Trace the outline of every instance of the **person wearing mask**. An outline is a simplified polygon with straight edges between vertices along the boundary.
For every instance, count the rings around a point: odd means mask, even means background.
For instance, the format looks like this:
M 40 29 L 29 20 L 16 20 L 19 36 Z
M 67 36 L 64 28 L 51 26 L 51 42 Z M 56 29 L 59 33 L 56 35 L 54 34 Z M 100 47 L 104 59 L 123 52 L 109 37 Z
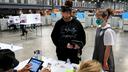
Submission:
M 99 61 L 102 65 L 104 71 L 113 72 L 115 72 L 115 67 L 113 53 L 112 48 L 115 42 L 116 35 L 114 31 L 111 27 L 107 22 L 109 18 L 113 13 L 114 12 L 110 9 L 105 9 L 107 10 L 98 10 L 96 13 L 96 18 L 97 18 L 96 22 L 99 26 L 96 31 L 95 44 L 94 52 L 93 55 L 93 59 Z
M 80 64 L 80 66 L 77 72 L 102 72 L 102 67 L 100 63 L 98 61 L 94 60 L 89 60 L 85 61 L 82 61 Z
M 73 18 L 72 17 L 71 13 L 72 9 L 71 8 L 66 6 L 62 6 L 62 18 L 56 22 L 56 23 L 52 32 L 51 37 L 53 42 L 56 47 L 56 51 L 58 59 L 60 60 L 67 61 L 67 59 L 70 59 L 71 63 L 76 63 L 78 64 L 81 58 L 80 57 L 82 53 L 82 49 L 86 42 L 86 39 L 85 32 L 81 24 L 77 19 Z

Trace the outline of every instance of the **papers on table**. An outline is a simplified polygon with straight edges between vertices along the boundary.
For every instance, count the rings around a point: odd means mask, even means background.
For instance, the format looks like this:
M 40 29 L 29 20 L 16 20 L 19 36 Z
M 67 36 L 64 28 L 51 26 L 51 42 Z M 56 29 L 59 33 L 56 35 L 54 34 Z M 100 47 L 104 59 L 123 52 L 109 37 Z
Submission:
M 13 51 L 15 51 L 23 49 L 23 47 L 18 46 L 10 44 L 0 43 L 0 49 L 9 49 Z
M 42 58 L 42 59 L 44 62 L 42 66 L 43 66 L 43 68 L 47 67 L 48 63 L 52 64 L 51 65 L 51 72 L 61 72 L 59 71 L 64 72 L 72 72 L 74 67 L 78 68 L 78 65 L 76 64 L 70 64 L 63 62 L 65 61 L 55 60 L 51 58 L 43 57 Z M 29 60 L 30 59 L 26 60 L 20 63 L 15 69 L 22 69 L 28 62 Z

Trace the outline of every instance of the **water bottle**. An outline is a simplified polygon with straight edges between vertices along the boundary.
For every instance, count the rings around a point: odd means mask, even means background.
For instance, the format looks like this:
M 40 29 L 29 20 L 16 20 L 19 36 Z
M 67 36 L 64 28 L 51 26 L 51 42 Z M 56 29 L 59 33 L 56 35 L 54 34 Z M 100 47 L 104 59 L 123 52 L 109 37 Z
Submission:
M 68 57 L 67 62 L 69 64 L 71 64 L 70 59 Z
M 37 50 L 38 60 L 42 60 L 42 57 L 41 50 Z
M 9 45 L 11 46 L 11 49 L 13 49 L 13 44 Z
M 42 60 L 42 55 L 40 50 L 36 50 L 35 52 L 34 50 L 34 58 L 39 59 L 37 60 Z
M 34 51 L 34 55 L 33 58 L 38 59 L 38 56 L 37 51 Z
M 67 68 L 65 72 L 74 72 L 74 71 L 73 67 L 69 58 L 67 60 Z

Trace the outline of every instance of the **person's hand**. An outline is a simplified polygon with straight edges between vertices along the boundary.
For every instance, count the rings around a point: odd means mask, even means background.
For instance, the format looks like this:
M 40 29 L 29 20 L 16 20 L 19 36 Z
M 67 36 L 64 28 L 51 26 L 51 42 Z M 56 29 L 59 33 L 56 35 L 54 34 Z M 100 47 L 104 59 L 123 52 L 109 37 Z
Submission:
M 40 71 L 43 72 L 51 72 L 51 70 L 47 68 L 44 68 Z
M 78 44 L 74 44 L 74 49 L 80 49 L 80 46 Z
M 67 46 L 67 48 L 71 49 L 74 48 L 74 47 L 75 46 L 70 43 L 68 43 Z
M 16 71 L 19 72 L 30 72 L 31 64 L 27 64 L 23 69 Z
M 67 48 L 72 49 L 79 49 L 81 47 L 77 44 L 73 43 L 74 44 L 68 43 L 67 46 Z
M 106 64 L 104 61 L 103 66 L 103 70 L 108 71 L 109 69 L 107 61 Z

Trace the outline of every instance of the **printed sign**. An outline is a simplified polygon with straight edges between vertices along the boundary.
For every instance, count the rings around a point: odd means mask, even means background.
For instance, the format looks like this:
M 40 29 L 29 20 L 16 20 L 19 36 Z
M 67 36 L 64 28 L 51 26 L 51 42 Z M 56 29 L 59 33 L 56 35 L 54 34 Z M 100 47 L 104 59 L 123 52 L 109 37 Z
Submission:
M 22 14 L 20 17 L 20 21 L 21 19 L 20 24 L 36 24 L 41 23 L 41 18 L 40 14 Z
M 13 24 L 20 23 L 20 17 L 18 16 L 9 16 L 8 22 L 9 24 Z
M 124 12 L 126 13 L 122 13 L 122 19 L 127 19 L 128 21 L 128 12 Z
M 76 17 L 79 19 L 85 19 L 85 13 L 83 12 L 78 12 L 77 14 L 76 12 Z

